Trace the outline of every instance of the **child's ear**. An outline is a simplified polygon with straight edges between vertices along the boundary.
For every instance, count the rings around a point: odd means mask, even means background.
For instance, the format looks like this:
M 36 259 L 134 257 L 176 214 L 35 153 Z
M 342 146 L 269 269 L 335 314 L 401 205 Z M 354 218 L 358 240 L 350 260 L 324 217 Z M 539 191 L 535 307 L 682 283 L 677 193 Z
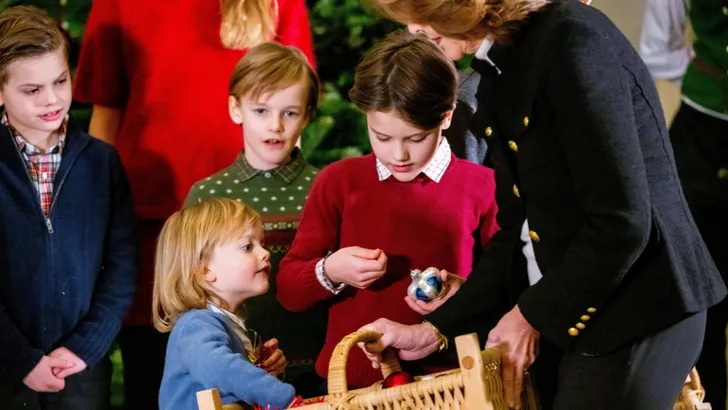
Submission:
M 233 122 L 237 124 L 242 124 L 243 120 L 242 112 L 242 108 L 241 104 L 236 97 L 231 95 L 229 98 L 229 114 Z
M 451 124 L 455 107 L 453 105 L 453 109 L 445 113 L 443 120 L 440 126 L 441 130 L 445 130 L 449 128 Z
M 206 269 L 203 276 L 204 280 L 209 283 L 214 283 L 216 280 L 217 279 L 215 274 L 208 269 Z

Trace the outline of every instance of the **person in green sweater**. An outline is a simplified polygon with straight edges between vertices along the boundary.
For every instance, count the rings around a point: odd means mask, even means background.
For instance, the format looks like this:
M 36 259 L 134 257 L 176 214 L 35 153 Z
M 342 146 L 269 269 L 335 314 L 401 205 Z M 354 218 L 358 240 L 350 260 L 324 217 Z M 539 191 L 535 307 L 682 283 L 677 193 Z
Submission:
M 670 137 L 678 172 L 690 211 L 714 261 L 724 280 L 728 280 L 728 238 L 725 234 L 725 228 L 728 224 L 728 121 L 728 0 L 647 0 L 640 44 L 640 52 L 653 77 L 677 83 L 681 87 L 682 103 L 670 127 Z M 708 310 L 705 338 L 697 368 L 706 391 L 706 400 L 715 409 L 727 410 L 728 377 L 726 358 L 726 328 L 728 324 L 728 299 Z M 685 41 L 686 27 L 691 24 L 696 40 L 691 44 Z
M 244 136 L 244 148 L 231 165 L 210 176 L 195 183 L 189 191 L 184 208 L 213 197 L 232 198 L 250 205 L 261 215 L 264 225 L 266 246 L 269 250 L 271 263 L 270 290 L 265 294 L 245 302 L 246 323 L 259 334 L 263 341 L 276 337 L 290 362 L 283 380 L 294 385 L 298 393 L 305 397 L 315 394 L 322 381 L 313 370 L 313 363 L 322 348 L 325 336 L 327 319 L 326 309 L 322 307 L 303 313 L 293 313 L 284 309 L 276 299 L 276 275 L 279 263 L 293 241 L 307 196 L 318 171 L 306 161 L 296 143 L 302 131 L 317 108 L 320 84 L 317 76 L 302 52 L 295 48 L 271 42 L 254 47 L 237 63 L 229 83 L 229 109 L 231 120 L 241 125 Z

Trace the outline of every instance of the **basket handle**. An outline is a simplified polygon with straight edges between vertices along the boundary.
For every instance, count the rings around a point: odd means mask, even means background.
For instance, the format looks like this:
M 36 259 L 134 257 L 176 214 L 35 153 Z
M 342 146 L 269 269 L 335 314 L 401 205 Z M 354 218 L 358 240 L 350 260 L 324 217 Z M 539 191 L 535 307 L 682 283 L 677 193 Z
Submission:
M 328 395 L 342 395 L 348 391 L 346 372 L 346 365 L 350 349 L 360 342 L 376 342 L 381 336 L 381 334 L 373 331 L 365 330 L 360 330 L 345 337 L 338 343 L 333 352 L 329 363 L 328 380 Z M 402 370 L 394 352 L 391 348 L 387 348 L 382 353 L 382 360 L 380 368 L 384 377 Z

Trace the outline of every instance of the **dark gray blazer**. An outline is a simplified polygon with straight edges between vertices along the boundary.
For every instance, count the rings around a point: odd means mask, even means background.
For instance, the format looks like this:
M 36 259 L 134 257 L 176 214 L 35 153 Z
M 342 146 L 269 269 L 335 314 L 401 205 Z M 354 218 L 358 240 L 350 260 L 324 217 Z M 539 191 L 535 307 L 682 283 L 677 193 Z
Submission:
M 482 76 L 477 93 L 478 107 L 473 123 L 473 134 L 487 136 L 489 156 L 495 169 L 499 228 L 490 248 L 458 293 L 426 318 L 450 336 L 478 330 L 482 339 L 502 313 L 503 305 L 516 302 L 527 320 L 547 339 L 564 349 L 587 353 L 603 353 L 674 324 L 691 313 L 702 311 L 723 299 L 727 290 L 698 232 L 682 193 L 659 98 L 648 70 L 626 38 L 602 12 L 573 0 L 556 0 L 528 18 L 510 44 L 495 44 L 488 55 L 503 73 L 499 75 L 489 64 L 475 60 L 473 66 Z M 536 258 L 544 278 L 528 288 L 520 233 L 525 217 L 529 220 Z
M 443 131 L 443 135 L 447 138 L 453 152 L 457 157 L 463 159 L 479 164 L 483 164 L 487 151 L 487 143 L 485 137 L 480 133 L 474 134 L 471 130 L 471 126 L 474 114 L 477 110 L 478 104 L 476 96 L 478 85 L 480 81 L 480 75 L 470 67 L 469 69 L 459 72 L 459 85 L 457 105 L 449 128 Z

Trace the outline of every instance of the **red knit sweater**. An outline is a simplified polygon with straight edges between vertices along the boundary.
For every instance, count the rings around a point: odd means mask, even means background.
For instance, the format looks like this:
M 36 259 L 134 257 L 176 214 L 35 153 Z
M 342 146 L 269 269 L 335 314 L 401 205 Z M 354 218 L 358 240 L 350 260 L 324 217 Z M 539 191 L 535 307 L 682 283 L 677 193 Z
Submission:
M 283 306 L 292 311 L 302 311 L 321 301 L 326 301 L 330 304 L 326 343 L 316 363 L 317 372 L 323 377 L 327 377 L 329 360 L 335 346 L 344 336 L 381 317 L 407 324 L 421 323 L 422 316 L 411 310 L 403 300 L 410 282 L 409 271 L 433 266 L 464 276 L 468 275 L 473 265 L 474 250 L 480 252 L 496 231 L 494 190 L 495 184 L 492 169 L 454 158 L 438 184 L 423 175 L 408 183 L 400 182 L 391 177 L 383 181 L 378 180 L 374 156 L 370 155 L 343 160 L 326 167 L 317 178 L 307 200 L 296 236 L 290 250 L 281 263 L 277 278 L 278 297 Z M 382 249 L 389 258 L 386 275 L 363 291 L 349 286 L 336 296 L 320 285 L 315 276 L 315 265 L 327 252 L 351 246 Z M 373 369 L 360 349 L 352 349 L 347 366 L 347 382 L 352 387 L 366 387 L 381 379 L 381 373 Z

